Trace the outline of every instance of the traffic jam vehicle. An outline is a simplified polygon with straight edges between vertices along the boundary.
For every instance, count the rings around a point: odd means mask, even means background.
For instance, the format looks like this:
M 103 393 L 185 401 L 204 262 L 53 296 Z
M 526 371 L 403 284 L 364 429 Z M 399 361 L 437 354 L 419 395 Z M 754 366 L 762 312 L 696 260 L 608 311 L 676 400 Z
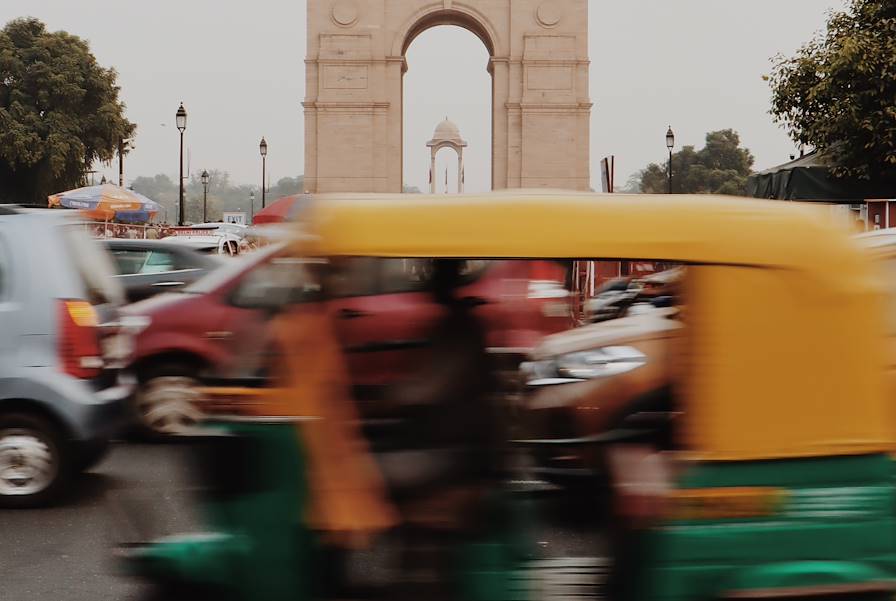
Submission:
M 556 485 L 578 488 L 605 488 L 608 482 L 598 438 L 603 437 L 608 443 L 656 420 L 668 419 L 669 406 L 638 406 L 637 400 L 647 393 L 667 385 L 671 378 L 672 353 L 683 330 L 678 286 L 685 272 L 679 267 L 641 278 L 621 278 L 608 282 L 596 297 L 586 303 L 587 315 L 594 323 L 548 336 L 534 349 L 522 366 L 524 390 L 521 406 L 521 438 L 533 460 L 532 474 Z
M 108 256 L 69 213 L 0 206 L 0 507 L 27 507 L 47 504 L 60 499 L 75 475 L 98 463 L 106 453 L 111 440 L 124 430 L 130 419 L 129 401 L 135 382 L 125 371 L 133 346 L 133 335 L 144 321 L 136 318 L 124 319 L 120 312 L 125 297 Z
M 235 256 L 241 253 L 241 241 L 243 240 L 246 228 L 237 224 L 212 223 L 173 228 L 173 233 L 163 239 L 169 242 L 183 245 L 206 254 L 228 256 Z
M 133 368 L 140 382 L 135 402 L 138 415 L 148 433 L 169 434 L 189 429 L 202 416 L 193 403 L 200 382 L 211 377 L 253 377 L 260 373 L 252 368 L 252 353 L 246 350 L 264 344 L 264 331 L 284 295 L 269 292 L 273 282 L 301 288 L 302 278 L 293 278 L 296 260 L 286 255 L 284 244 L 273 244 L 237 260 L 176 293 L 164 294 L 126 307 L 125 312 L 151 323 L 137 338 Z M 424 262 L 402 259 L 378 261 L 362 258 L 345 259 L 334 298 L 327 305 L 337 316 L 339 337 L 347 353 L 353 387 L 371 413 L 376 413 L 376 399 L 407 370 L 407 365 L 425 341 L 425 333 L 439 309 L 428 293 Z M 562 331 L 573 325 L 564 283 L 566 270 L 562 263 L 547 261 L 524 262 L 472 261 L 464 276 L 463 294 L 488 324 L 489 348 L 504 367 L 504 373 L 515 381 L 518 364 L 545 334 Z M 256 359 L 260 363 L 269 349 L 260 348 Z
M 128 302 L 136 302 L 162 292 L 176 290 L 192 283 L 220 266 L 221 262 L 208 255 L 181 244 L 175 244 L 160 240 L 138 240 L 113 238 L 103 240 L 104 247 L 111 253 L 116 270 L 116 278 L 124 287 Z
M 614 497 L 606 523 L 612 523 L 610 597 L 637 600 L 890 598 L 896 590 L 896 556 L 893 473 L 896 427 L 885 385 L 885 340 L 880 331 L 885 304 L 872 261 L 824 209 L 743 199 L 683 195 L 663 199 L 637 195 L 588 197 L 558 193 L 517 199 L 511 195 L 457 198 L 448 203 L 390 197 L 336 197 L 316 207 L 310 238 L 301 254 L 331 262 L 349 258 L 495 260 L 538 260 L 634 257 L 688 264 L 680 285 L 685 313 L 668 384 L 637 395 L 637 406 L 670 406 L 676 409 L 614 441 L 595 440 L 604 453 Z M 289 385 L 243 395 L 243 404 L 230 403 L 206 423 L 207 440 L 245 469 L 204 472 L 218 481 L 204 506 L 205 533 L 123 546 L 120 555 L 131 572 L 148 578 L 219 586 L 237 598 L 257 598 L 261 585 L 267 599 L 309 598 L 316 582 L 316 555 L 329 534 L 366 533 L 386 525 L 331 499 L 320 459 L 359 451 L 341 427 L 328 427 L 326 436 L 301 420 L 325 419 L 332 407 L 325 378 L 303 377 L 301 361 L 288 366 Z M 527 592 L 512 588 L 524 557 L 509 536 L 525 530 L 515 519 L 514 499 L 497 491 L 491 501 L 505 519 L 488 521 L 474 540 L 458 543 L 453 573 L 443 575 L 463 599 L 517 598 Z M 334 522 L 313 529 L 302 516 L 315 499 L 333 512 Z M 374 507 L 378 490 L 365 481 L 352 481 L 355 493 L 344 503 Z M 285 333 L 301 338 L 300 322 L 284 321 Z M 301 344 L 295 358 L 314 356 Z

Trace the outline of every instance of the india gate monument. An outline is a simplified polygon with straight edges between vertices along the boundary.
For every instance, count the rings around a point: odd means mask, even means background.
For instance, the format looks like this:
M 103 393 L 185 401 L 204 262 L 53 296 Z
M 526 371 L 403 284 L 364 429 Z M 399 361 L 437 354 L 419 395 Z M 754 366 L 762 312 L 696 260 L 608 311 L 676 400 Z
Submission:
M 490 56 L 488 69 L 492 77 L 492 188 L 559 188 L 583 190 L 590 189 L 589 132 L 590 117 L 587 0 L 308 0 L 305 117 L 305 188 L 310 192 L 402 192 L 403 101 L 412 103 L 426 99 L 403 98 L 403 77 L 407 67 L 405 52 L 417 36 L 433 26 L 454 25 L 468 29 L 482 41 Z

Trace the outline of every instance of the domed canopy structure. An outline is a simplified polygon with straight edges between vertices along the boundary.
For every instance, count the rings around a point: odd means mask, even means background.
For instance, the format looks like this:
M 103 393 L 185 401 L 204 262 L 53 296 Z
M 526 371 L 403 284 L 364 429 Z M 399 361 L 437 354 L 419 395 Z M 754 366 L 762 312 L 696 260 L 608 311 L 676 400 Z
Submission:
M 458 127 L 446 117 L 436 128 L 432 139 L 427 144 L 431 151 L 430 183 L 431 193 L 435 194 L 436 188 L 436 180 L 435 176 L 436 156 L 440 149 L 447 147 L 454 149 L 458 156 L 458 192 L 462 194 L 464 185 L 463 148 L 467 147 L 467 142 L 462 138 Z
M 456 124 L 455 124 L 447 118 L 436 127 L 432 140 L 427 143 L 428 148 L 443 145 L 452 145 L 462 147 L 467 147 L 467 142 L 463 140 Z

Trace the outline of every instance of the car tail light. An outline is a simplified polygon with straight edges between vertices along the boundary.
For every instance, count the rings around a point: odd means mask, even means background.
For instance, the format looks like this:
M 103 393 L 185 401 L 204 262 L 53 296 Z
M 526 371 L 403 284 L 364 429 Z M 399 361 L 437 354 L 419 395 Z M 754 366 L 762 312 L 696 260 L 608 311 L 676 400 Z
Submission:
M 96 377 L 100 375 L 104 366 L 100 342 L 98 316 L 93 306 L 89 302 L 78 300 L 60 300 L 59 305 L 59 354 L 65 372 L 75 377 L 85 379 Z

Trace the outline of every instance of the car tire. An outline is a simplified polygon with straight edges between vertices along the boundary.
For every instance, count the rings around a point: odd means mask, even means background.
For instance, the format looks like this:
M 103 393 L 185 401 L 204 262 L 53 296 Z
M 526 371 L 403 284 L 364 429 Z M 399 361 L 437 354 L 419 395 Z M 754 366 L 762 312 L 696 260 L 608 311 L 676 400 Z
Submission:
M 186 432 L 202 418 L 202 414 L 196 406 L 195 401 L 198 397 L 199 378 L 197 369 L 189 364 L 165 363 L 150 367 L 140 376 L 140 385 L 135 397 L 135 407 L 141 434 L 148 438 L 157 440 L 164 439 Z
M 42 416 L 26 413 L 12 413 L 0 416 L 0 508 L 25 508 L 43 506 L 54 502 L 64 490 L 72 472 L 71 454 L 65 452 L 66 443 L 59 429 Z

